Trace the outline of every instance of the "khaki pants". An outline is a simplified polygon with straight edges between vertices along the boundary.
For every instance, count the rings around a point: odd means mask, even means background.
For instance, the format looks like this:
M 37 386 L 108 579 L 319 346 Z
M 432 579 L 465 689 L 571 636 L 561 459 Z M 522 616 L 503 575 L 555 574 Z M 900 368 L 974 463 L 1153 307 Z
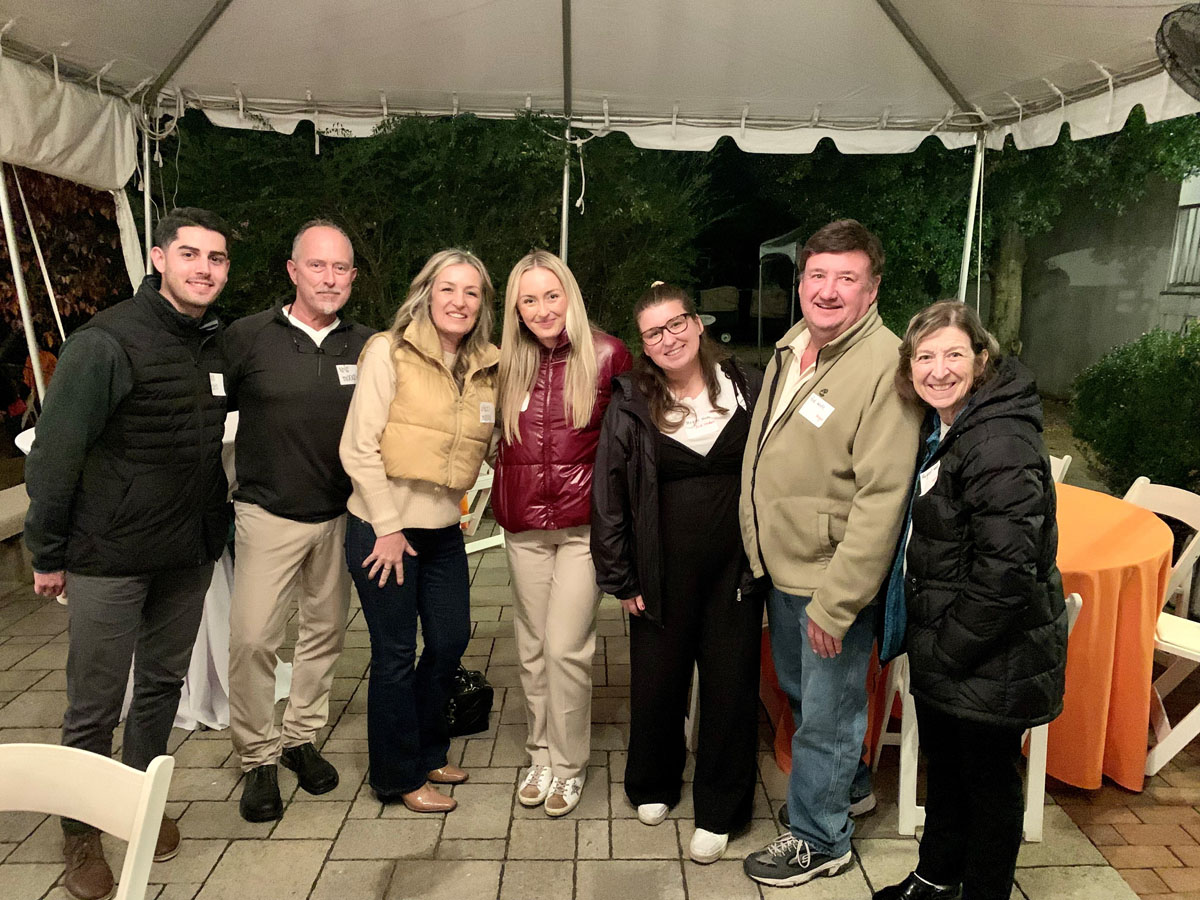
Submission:
M 596 643 L 595 618 L 600 594 L 589 549 L 590 525 L 550 531 L 533 530 L 506 534 L 506 546 L 516 601 L 514 627 L 527 711 L 528 733 L 527 748 L 533 764 L 550 766 L 555 777 L 571 778 L 584 774 L 590 754 L 592 678 L 591 669 Z
M 244 771 L 276 761 L 283 748 L 314 741 L 318 730 L 327 723 L 333 668 L 342 650 L 348 613 L 350 580 L 344 556 L 346 515 L 322 523 L 305 523 L 278 517 L 253 504 L 236 502 L 234 585 L 230 617 L 230 658 L 229 671 L 231 736 Z M 284 640 L 293 597 L 299 606 L 299 632 L 294 652 L 291 690 L 281 729 L 275 725 L 274 704 L 276 654 Z

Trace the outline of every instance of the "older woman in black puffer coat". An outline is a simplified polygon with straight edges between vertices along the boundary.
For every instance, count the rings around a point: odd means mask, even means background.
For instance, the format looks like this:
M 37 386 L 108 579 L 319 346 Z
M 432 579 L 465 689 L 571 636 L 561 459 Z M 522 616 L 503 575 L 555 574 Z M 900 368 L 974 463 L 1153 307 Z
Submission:
M 929 409 L 921 462 L 915 481 L 903 577 L 908 619 L 908 654 L 921 743 L 928 760 L 926 819 L 918 867 L 904 882 L 876 892 L 874 900 L 952 900 L 1008 900 L 1022 833 L 1023 806 L 1020 761 L 1023 730 L 1052 720 L 1062 711 L 1068 622 L 1057 564 L 1056 493 L 1042 436 L 1042 408 L 1031 373 L 1013 358 L 999 358 L 996 343 L 969 306 L 942 300 L 911 320 L 901 350 L 896 389 Z

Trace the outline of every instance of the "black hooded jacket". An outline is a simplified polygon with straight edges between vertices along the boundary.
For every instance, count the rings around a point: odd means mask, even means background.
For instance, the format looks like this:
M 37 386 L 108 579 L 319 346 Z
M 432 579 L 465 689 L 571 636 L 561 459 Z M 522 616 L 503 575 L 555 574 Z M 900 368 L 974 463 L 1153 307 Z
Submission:
M 622 600 L 642 595 L 646 619 L 662 625 L 662 572 L 656 430 L 645 397 L 636 388 L 629 373 L 614 377 L 612 397 L 601 430 L 592 485 L 591 552 L 600 588 Z M 745 398 L 747 411 L 752 411 L 762 383 L 762 374 L 729 358 L 721 364 L 737 392 Z M 750 588 L 750 570 L 746 563 L 743 591 Z
M 1056 496 L 1048 457 L 1042 438 L 1042 408 L 1031 373 L 1013 358 L 999 360 L 994 377 L 979 387 L 940 443 L 917 485 L 907 557 L 908 648 L 913 695 L 947 714 L 997 725 L 1024 728 L 1048 722 L 1061 713 L 1065 671 L 1067 631 L 1063 588 L 1057 566 Z M 925 426 L 924 437 L 941 422 L 934 415 Z

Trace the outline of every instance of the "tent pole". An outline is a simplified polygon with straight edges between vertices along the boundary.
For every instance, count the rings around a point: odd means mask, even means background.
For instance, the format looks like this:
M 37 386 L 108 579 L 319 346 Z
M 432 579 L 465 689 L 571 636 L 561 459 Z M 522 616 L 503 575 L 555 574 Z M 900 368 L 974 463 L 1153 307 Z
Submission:
M 146 273 L 152 272 L 151 252 L 152 244 L 150 152 L 149 127 L 148 117 L 150 111 L 146 111 L 147 121 L 146 126 L 143 130 L 143 200 L 144 234 L 145 268 Z
M 562 0 L 562 55 L 565 131 L 561 208 L 559 257 L 566 263 L 568 254 L 570 170 L 571 148 L 572 88 L 571 0 Z
M 23 327 L 35 382 L 38 399 L 44 403 L 46 390 L 31 312 L 27 289 L 19 256 L 19 251 L 7 186 L 2 164 L 0 167 L 0 205 L 9 257 L 20 309 Z
M 571 130 L 568 123 L 565 133 L 560 224 L 560 238 L 559 257 L 566 263 L 568 252 L 569 222 L 569 210 Z
M 977 135 L 972 179 L 968 207 L 966 226 L 957 297 L 960 303 L 965 301 L 975 223 L 977 214 L 978 198 L 983 169 L 986 135 L 981 130 Z
M 758 288 L 757 301 L 758 305 L 757 316 L 757 352 L 756 361 L 758 365 L 762 366 L 762 353 L 763 333 L 762 329 L 763 277 L 762 273 L 763 265 L 761 255 L 760 257 L 758 271 Z

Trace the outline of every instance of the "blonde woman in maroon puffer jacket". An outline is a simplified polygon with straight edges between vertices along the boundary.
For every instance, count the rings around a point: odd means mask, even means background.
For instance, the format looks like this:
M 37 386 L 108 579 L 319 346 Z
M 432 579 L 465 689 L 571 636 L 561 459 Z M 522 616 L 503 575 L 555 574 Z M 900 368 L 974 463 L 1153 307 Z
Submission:
M 498 523 L 503 527 L 516 604 L 514 627 L 529 729 L 526 747 L 532 763 L 517 790 L 517 800 L 527 808 L 543 804 L 548 816 L 568 814 L 580 802 L 590 750 L 591 665 L 595 647 L 595 618 L 599 595 L 589 548 L 592 473 L 601 423 L 610 398 L 612 378 L 630 369 L 633 359 L 622 342 L 590 326 L 578 284 L 561 258 L 537 249 L 520 260 L 511 272 L 506 290 L 500 363 L 501 439 L 491 500 Z

